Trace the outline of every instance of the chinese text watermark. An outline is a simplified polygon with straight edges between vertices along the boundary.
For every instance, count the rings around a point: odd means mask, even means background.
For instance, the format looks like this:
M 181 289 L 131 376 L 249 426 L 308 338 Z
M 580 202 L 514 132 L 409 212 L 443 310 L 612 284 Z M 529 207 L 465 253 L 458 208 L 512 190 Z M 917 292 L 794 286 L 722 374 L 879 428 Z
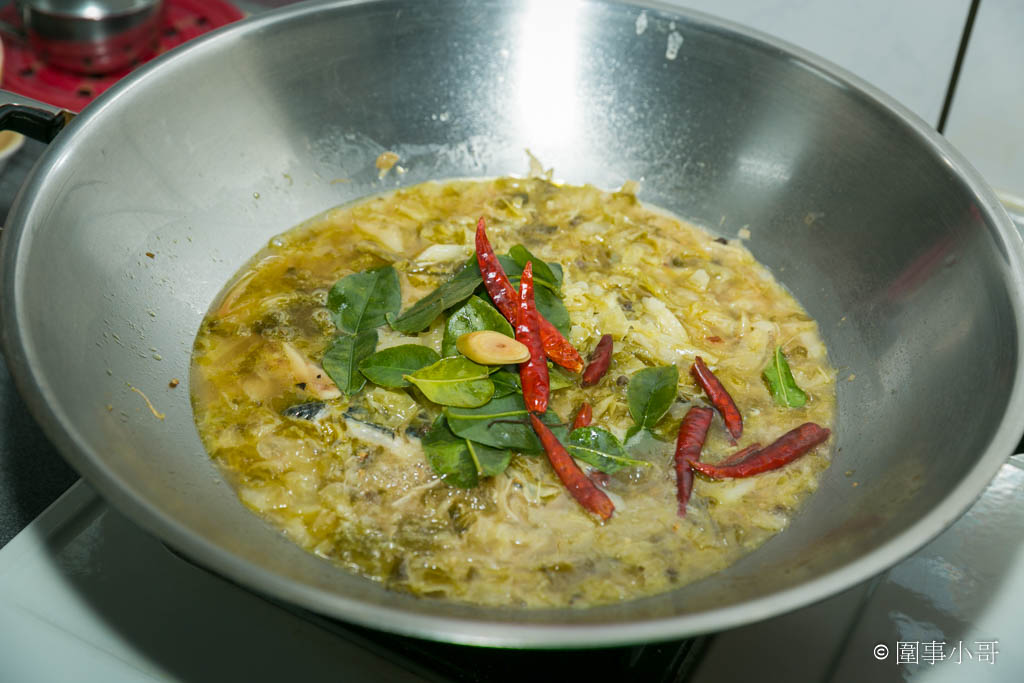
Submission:
M 998 640 L 974 641 L 965 645 L 964 640 L 953 643 L 934 641 L 897 641 L 895 645 L 895 660 L 898 665 L 916 665 L 923 664 L 934 665 L 940 662 L 952 662 L 960 665 L 966 660 L 987 664 L 995 664 L 998 653 Z M 892 653 L 889 646 L 883 643 L 877 643 L 871 652 L 875 658 L 880 661 L 888 659 Z

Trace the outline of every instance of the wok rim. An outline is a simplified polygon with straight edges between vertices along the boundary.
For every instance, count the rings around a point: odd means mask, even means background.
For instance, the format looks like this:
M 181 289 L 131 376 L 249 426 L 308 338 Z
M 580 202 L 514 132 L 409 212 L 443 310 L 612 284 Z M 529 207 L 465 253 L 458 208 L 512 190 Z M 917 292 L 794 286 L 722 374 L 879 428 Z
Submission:
M 14 382 L 31 413 L 60 452 L 102 496 L 135 523 L 204 566 L 249 589 L 329 617 L 397 634 L 466 645 L 536 649 L 609 647 L 668 640 L 721 631 L 786 613 L 832 596 L 885 571 L 925 545 L 958 519 L 983 492 L 1024 433 L 1024 280 L 1024 242 L 993 191 L 968 161 L 928 124 L 884 92 L 825 59 L 775 37 L 703 13 L 655 2 L 618 2 L 614 0 L 587 0 L 587 4 L 627 6 L 653 10 L 701 27 L 777 50 L 801 66 L 863 97 L 892 116 L 938 160 L 945 162 L 983 213 L 996 246 L 1005 254 L 1005 281 L 1017 328 L 1016 373 L 999 427 L 966 476 L 914 524 L 852 562 L 797 585 L 737 604 L 676 616 L 594 623 L 552 623 L 514 622 L 417 613 L 343 596 L 284 578 L 203 539 L 174 518 L 162 512 L 104 465 L 100 455 L 85 446 L 73 423 L 60 408 L 59 397 L 42 380 L 19 324 L 25 314 L 18 304 L 20 264 L 33 235 L 25 227 L 37 198 L 46 187 L 48 174 L 73 154 L 74 141 L 138 82 L 159 76 L 165 65 L 201 54 L 233 39 L 262 30 L 272 24 L 326 9 L 378 4 L 382 0 L 337 0 L 286 7 L 222 27 L 158 58 L 131 73 L 98 98 L 46 150 L 19 191 L 5 225 L 0 255 L 4 288 L 0 304 L 3 350 Z

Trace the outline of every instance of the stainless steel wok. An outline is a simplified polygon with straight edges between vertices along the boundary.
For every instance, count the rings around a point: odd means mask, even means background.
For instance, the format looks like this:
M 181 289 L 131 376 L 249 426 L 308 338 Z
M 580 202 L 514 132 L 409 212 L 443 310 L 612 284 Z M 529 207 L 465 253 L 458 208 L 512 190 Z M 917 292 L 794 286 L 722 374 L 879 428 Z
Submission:
M 10 368 L 35 417 L 71 463 L 121 511 L 196 561 L 256 591 L 358 624 L 434 639 L 502 646 L 581 647 L 631 643 L 719 630 L 774 615 L 828 596 L 880 572 L 934 537 L 968 507 L 1012 449 L 1022 431 L 1022 241 L 978 174 L 923 122 L 873 88 L 812 55 L 739 27 L 649 4 L 396 0 L 308 4 L 243 22 L 166 55 L 120 82 L 56 137 L 16 201 L 3 236 L 3 341 Z M 839 375 L 838 453 L 819 490 L 785 532 L 725 572 L 665 595 L 600 608 L 535 611 L 473 608 L 391 593 L 302 551 L 242 507 L 205 454 L 193 426 L 187 381 L 193 336 L 207 307 L 227 279 L 270 237 L 319 212 L 357 197 L 428 179 L 524 172 L 527 147 L 566 180 L 612 187 L 627 179 L 642 180 L 640 196 L 728 236 L 749 228 L 749 244 L 818 319 Z M 379 179 L 373 160 L 384 150 L 396 151 L 408 172 Z

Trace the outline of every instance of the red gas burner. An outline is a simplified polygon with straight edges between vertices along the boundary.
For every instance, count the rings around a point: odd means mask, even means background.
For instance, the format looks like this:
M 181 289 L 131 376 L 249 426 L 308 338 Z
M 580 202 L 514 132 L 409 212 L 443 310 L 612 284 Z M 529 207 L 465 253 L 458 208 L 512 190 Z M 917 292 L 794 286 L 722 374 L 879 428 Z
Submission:
M 128 73 L 136 66 L 197 36 L 242 18 L 244 14 L 232 5 L 222 0 L 166 0 L 164 8 L 158 46 L 155 50 L 145 55 L 133 66 L 114 73 L 96 76 L 85 76 L 48 65 L 37 56 L 26 42 L 6 35 L 3 43 L 4 59 L 3 88 L 7 90 L 79 113 L 86 105 Z M 20 27 L 20 19 L 13 3 L 0 10 L 0 20 Z

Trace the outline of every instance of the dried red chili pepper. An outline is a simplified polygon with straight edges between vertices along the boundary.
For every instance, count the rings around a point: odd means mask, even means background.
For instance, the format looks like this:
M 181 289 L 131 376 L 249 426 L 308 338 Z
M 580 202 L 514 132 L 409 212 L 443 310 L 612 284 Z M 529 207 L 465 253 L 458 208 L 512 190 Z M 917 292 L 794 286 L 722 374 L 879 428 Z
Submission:
M 590 404 L 584 401 L 581 405 L 576 415 L 572 425 L 572 429 L 576 429 L 589 426 L 592 421 L 592 408 Z
M 682 422 L 679 429 L 675 454 L 675 466 L 677 482 L 678 515 L 683 518 L 686 514 L 686 507 L 692 491 L 693 483 L 692 463 L 698 461 L 714 413 L 709 407 L 695 406 L 689 409 Z
M 540 322 L 540 334 L 547 356 L 555 363 L 575 373 L 580 372 L 584 366 L 582 357 L 572 344 L 561 334 L 555 326 L 542 316 L 539 316 Z
M 538 330 L 538 315 L 536 309 L 533 288 L 532 262 L 528 262 L 522 273 L 518 298 L 515 328 L 515 338 L 530 350 L 530 358 L 519 365 L 520 376 L 526 408 L 531 411 L 542 413 L 546 412 L 550 391 L 549 374 L 543 345 Z
M 806 423 L 787 433 L 768 446 L 746 457 L 740 462 L 730 465 L 714 465 L 698 462 L 691 462 L 691 468 L 713 479 L 734 478 L 744 478 L 779 468 L 797 459 L 828 439 L 831 431 L 814 423 Z
M 486 235 L 486 221 L 482 216 L 478 221 L 476 235 L 476 248 L 477 260 L 485 287 L 496 307 L 512 325 L 516 324 L 516 306 L 518 302 L 518 295 L 503 269 Z M 580 372 L 583 368 L 582 357 L 572 345 L 546 318 L 538 314 L 540 335 L 547 356 L 555 363 L 573 372 Z
M 610 334 L 605 334 L 600 339 L 590 357 L 589 363 L 583 373 L 581 385 L 584 387 L 595 385 L 607 371 L 610 365 L 613 347 L 613 341 Z
M 754 443 L 729 456 L 725 459 L 717 464 L 717 466 L 725 466 L 739 463 L 747 457 L 757 452 L 761 447 L 759 443 Z
M 482 215 L 478 221 L 476 235 L 476 250 L 477 260 L 485 288 L 495 305 L 505 318 L 514 326 L 517 317 L 516 308 L 518 301 L 518 294 L 503 269 L 486 235 L 486 222 Z
M 614 511 L 614 505 L 608 496 L 591 481 L 575 463 L 565 448 L 535 413 L 529 413 L 535 431 L 540 439 L 550 463 L 558 476 L 573 497 L 587 510 L 606 520 L 610 518 Z
M 700 356 L 697 356 L 691 368 L 691 372 L 708 396 L 712 404 L 721 415 L 728 431 L 734 439 L 739 439 L 742 434 L 743 428 L 742 417 L 733 399 L 722 384 L 706 365 Z

